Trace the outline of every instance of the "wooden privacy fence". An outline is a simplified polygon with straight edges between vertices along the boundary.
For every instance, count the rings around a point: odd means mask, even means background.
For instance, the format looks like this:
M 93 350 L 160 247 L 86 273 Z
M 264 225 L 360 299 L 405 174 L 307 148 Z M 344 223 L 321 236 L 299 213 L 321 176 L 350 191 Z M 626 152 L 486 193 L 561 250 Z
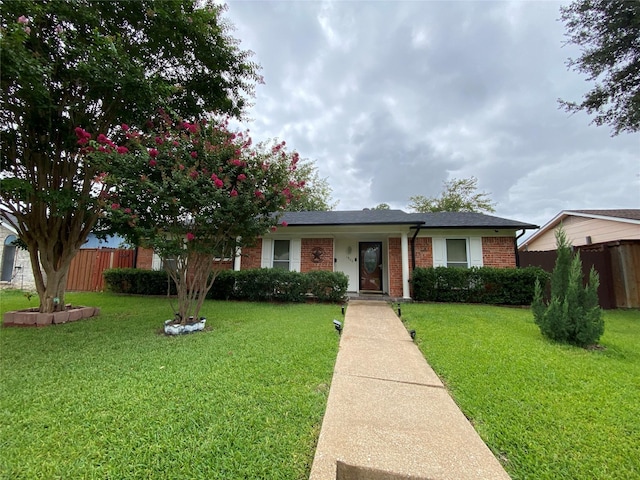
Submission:
M 592 265 L 599 274 L 600 284 L 598 291 L 600 306 L 605 309 L 620 308 L 640 308 L 640 242 L 634 241 L 619 241 L 606 244 L 591 245 L 579 247 L 585 279 L 587 279 Z M 557 256 L 556 251 L 524 251 L 519 253 L 521 267 L 538 266 L 549 272 L 553 270 Z
M 135 254 L 135 250 L 123 249 L 114 249 L 102 248 L 100 249 L 82 249 L 71 262 L 69 273 L 67 280 L 66 289 L 73 291 L 102 291 L 104 288 L 103 270 L 111 268 L 129 268 L 134 266 Z

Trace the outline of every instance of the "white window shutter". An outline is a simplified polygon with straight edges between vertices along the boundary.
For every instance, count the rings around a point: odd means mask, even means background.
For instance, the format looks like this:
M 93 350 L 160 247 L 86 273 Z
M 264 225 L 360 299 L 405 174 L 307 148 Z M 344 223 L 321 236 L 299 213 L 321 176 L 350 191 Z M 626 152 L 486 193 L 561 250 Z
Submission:
M 301 239 L 292 239 L 290 242 L 290 270 L 293 271 L 299 272 L 301 268 Z
M 152 258 L 152 270 L 161 270 L 162 268 L 162 261 L 158 254 L 154 252 Z
M 435 237 L 432 238 L 433 258 L 433 267 L 439 267 L 447 265 L 446 256 L 446 242 L 444 238 L 439 238 Z
M 261 268 L 269 268 L 273 267 L 272 254 L 273 256 L 273 249 L 272 240 L 270 239 L 263 238 L 262 241 L 261 265 Z
M 470 243 L 469 241 L 470 248 L 469 257 L 469 267 L 483 267 L 482 241 L 482 237 L 470 237 Z

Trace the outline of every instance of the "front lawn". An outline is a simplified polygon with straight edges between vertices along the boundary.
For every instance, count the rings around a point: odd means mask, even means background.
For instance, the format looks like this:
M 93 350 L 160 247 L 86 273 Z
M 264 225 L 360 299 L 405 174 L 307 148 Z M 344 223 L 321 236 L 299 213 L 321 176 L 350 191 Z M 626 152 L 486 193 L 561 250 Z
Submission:
M 640 311 L 605 311 L 605 333 L 601 339 L 602 350 L 588 350 L 551 343 L 542 337 L 529 309 L 492 307 L 475 305 L 409 304 L 402 306 L 402 316 L 408 327 L 417 330 L 417 341 L 427 360 L 444 381 L 458 404 L 514 479 L 621 479 L 640 478 Z
M 79 322 L 42 328 L 0 328 L 0 478 L 22 479 L 43 478 L 124 478 L 221 479 L 244 478 L 295 479 L 308 478 L 331 380 L 339 340 L 330 321 L 341 313 L 338 305 L 284 305 L 206 301 L 202 314 L 208 318 L 206 332 L 177 337 L 159 335 L 162 321 L 172 317 L 167 299 L 77 293 L 66 295 L 69 303 L 103 307 L 101 316 Z M 37 297 L 28 301 L 20 292 L 1 291 L 1 312 L 37 305 Z

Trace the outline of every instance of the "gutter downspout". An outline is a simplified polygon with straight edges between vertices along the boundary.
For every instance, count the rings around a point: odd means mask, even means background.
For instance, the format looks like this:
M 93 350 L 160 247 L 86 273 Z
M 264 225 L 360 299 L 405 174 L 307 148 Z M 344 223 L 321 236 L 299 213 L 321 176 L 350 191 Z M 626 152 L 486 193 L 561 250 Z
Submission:
M 415 270 L 416 266 L 415 244 L 415 240 L 420 231 L 420 227 L 424 224 L 422 223 L 415 225 L 416 231 L 415 233 L 412 237 L 411 241 L 411 245 L 412 261 L 411 269 L 412 273 Z
M 523 229 L 521 233 L 514 238 L 514 245 L 516 264 L 516 268 L 520 268 L 520 261 L 518 245 L 518 240 L 526 233 L 526 229 Z

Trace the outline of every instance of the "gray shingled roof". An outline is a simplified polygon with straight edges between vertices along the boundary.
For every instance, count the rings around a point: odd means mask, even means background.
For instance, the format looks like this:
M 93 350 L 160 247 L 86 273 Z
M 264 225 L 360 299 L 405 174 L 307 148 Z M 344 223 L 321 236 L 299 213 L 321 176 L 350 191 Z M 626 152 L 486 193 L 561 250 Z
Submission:
M 290 226 L 334 226 L 357 225 L 418 225 L 422 228 L 499 228 L 534 229 L 539 226 L 479 213 L 459 212 L 417 213 L 407 213 L 401 210 L 359 210 L 357 211 L 323 211 L 301 212 L 287 212 L 281 217 L 280 222 L 285 222 Z
M 422 229 L 435 228 L 504 228 L 527 229 L 535 229 L 540 228 L 536 225 L 530 224 L 480 213 L 470 212 L 437 212 L 435 213 L 415 213 L 409 214 L 414 218 L 423 221 Z
M 288 212 L 284 213 L 279 222 L 285 222 L 291 226 L 326 226 L 349 225 L 372 225 L 407 224 L 409 225 L 419 223 L 408 214 L 401 210 L 359 210 L 355 211 L 322 211 Z

